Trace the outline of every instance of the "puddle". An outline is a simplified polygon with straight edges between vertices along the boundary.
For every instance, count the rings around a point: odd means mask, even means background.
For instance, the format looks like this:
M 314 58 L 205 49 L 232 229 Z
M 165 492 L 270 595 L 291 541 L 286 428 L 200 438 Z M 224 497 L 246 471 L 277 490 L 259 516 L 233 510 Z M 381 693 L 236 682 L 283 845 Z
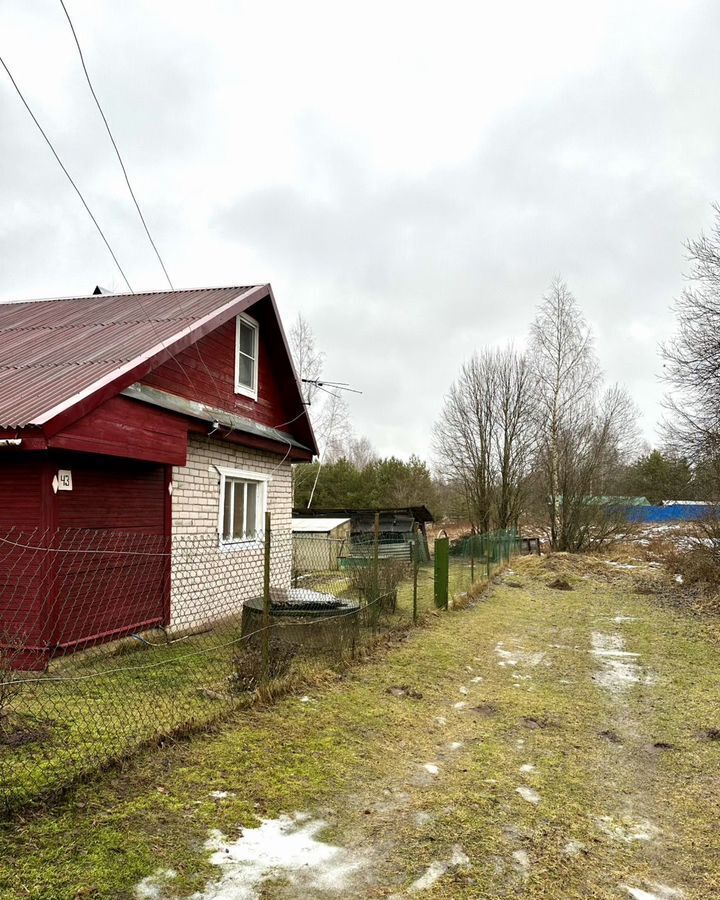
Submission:
M 453 846 L 451 856 L 448 860 L 432 862 L 423 875 L 411 884 L 408 889 L 408 893 L 418 893 L 429 889 L 441 878 L 450 871 L 454 871 L 468 865 L 470 861 L 460 845 L 458 844 Z
M 350 877 L 363 865 L 363 861 L 343 848 L 322 842 L 315 837 L 326 826 L 323 821 L 311 819 L 307 814 L 296 814 L 272 820 L 262 820 L 259 828 L 245 828 L 238 839 L 229 842 L 220 832 L 212 832 L 206 848 L 213 851 L 210 861 L 221 869 L 221 877 L 207 886 L 205 890 L 192 895 L 192 900 L 259 900 L 264 882 L 273 879 L 283 878 L 306 893 L 313 889 L 340 893 L 347 890 Z
M 591 638 L 592 648 L 591 653 L 602 662 L 602 670 L 593 676 L 594 680 L 612 692 L 620 691 L 633 684 L 639 683 L 652 684 L 655 680 L 653 676 L 643 673 L 636 661 L 639 657 L 639 654 L 626 651 L 624 638 L 618 634 L 609 635 L 599 632 L 592 632 Z

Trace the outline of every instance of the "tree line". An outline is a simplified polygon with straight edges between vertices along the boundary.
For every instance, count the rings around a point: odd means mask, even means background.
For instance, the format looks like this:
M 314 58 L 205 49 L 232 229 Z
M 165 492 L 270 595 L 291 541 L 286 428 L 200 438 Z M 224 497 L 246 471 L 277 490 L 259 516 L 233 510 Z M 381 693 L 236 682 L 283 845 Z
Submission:
M 433 467 L 413 455 L 407 462 L 396 457 L 379 458 L 366 438 L 353 437 L 345 400 L 338 395 L 324 397 L 312 414 L 321 445 L 320 461 L 296 471 L 295 505 L 327 507 L 428 505 L 435 515 L 467 518 L 475 531 L 511 528 L 530 522 L 544 531 L 552 549 L 573 551 L 606 538 L 624 526 L 624 517 L 617 514 L 625 497 L 646 497 L 652 504 L 667 500 L 720 500 L 720 208 L 716 208 L 713 230 L 687 245 L 691 266 L 687 286 L 674 305 L 678 328 L 673 339 L 661 348 L 668 391 L 662 449 L 642 448 L 637 428 L 638 409 L 622 384 L 605 384 L 590 328 L 575 297 L 562 279 L 555 279 L 542 299 L 529 329 L 526 350 L 512 346 L 480 348 L 461 367 L 447 393 L 433 432 Z M 307 377 L 319 379 L 323 363 L 308 325 L 300 317 L 290 334 L 298 369 Z M 309 386 L 308 403 L 322 389 Z

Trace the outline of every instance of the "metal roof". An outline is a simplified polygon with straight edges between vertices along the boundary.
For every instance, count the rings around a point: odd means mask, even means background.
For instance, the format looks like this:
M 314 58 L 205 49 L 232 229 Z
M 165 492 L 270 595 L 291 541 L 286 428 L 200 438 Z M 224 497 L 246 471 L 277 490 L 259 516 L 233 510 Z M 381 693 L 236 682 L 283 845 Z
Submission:
M 97 384 L 109 381 L 149 355 L 167 348 L 206 318 L 255 287 L 251 286 L 124 294 L 102 294 L 83 297 L 0 303 L 0 428 L 18 428 L 42 423 L 63 404 L 88 392 Z
M 151 405 L 208 422 L 216 422 L 233 430 L 238 430 L 264 439 L 286 444 L 299 449 L 314 452 L 314 449 L 299 442 L 288 433 L 252 420 L 200 402 L 187 399 L 143 384 L 138 383 L 130 386 L 120 393 L 124 396 L 147 403 Z
M 302 518 L 292 517 L 292 531 L 306 533 L 327 533 L 344 524 L 349 522 L 350 518 Z

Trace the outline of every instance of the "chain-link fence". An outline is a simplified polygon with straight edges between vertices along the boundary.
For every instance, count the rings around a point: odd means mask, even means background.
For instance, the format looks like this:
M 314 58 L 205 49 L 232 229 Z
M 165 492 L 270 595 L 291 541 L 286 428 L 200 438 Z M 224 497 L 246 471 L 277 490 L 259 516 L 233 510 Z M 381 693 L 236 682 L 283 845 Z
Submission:
M 119 531 L 56 530 L 51 532 L 9 532 L 0 537 L 0 806 L 19 806 L 164 736 L 196 729 L 240 706 L 248 705 L 271 679 L 291 678 L 308 656 L 321 658 L 322 665 L 341 664 L 390 630 L 408 627 L 433 605 L 432 569 L 415 563 L 412 542 L 304 540 L 299 554 L 289 531 L 259 532 L 253 540 L 222 543 L 216 534 L 176 538 Z
M 436 538 L 435 543 L 434 590 L 436 607 L 445 608 L 451 605 L 456 605 L 467 597 L 475 584 L 489 580 L 496 570 L 509 562 L 512 556 L 523 551 L 523 541 L 514 530 L 472 534 L 451 542 L 447 537 Z

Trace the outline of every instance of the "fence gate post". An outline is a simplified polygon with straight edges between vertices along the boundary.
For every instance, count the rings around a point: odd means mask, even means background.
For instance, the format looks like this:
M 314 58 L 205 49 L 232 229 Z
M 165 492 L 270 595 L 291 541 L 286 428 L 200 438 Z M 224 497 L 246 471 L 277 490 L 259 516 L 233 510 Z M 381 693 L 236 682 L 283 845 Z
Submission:
M 440 538 L 436 538 L 435 543 L 434 595 L 435 605 L 438 608 L 448 609 L 449 591 L 449 540 L 447 536 Z
M 271 607 L 270 585 L 271 557 L 271 512 L 266 510 L 265 516 L 264 549 L 263 607 L 262 645 L 262 673 L 263 679 L 267 678 L 270 661 L 270 629 Z
M 470 541 L 470 558 L 471 580 L 471 587 L 474 583 L 475 557 L 475 546 L 474 548 L 475 538 L 474 531 L 471 530 Z
M 418 545 L 418 531 L 416 525 L 413 530 L 413 540 L 411 543 L 411 554 L 413 577 L 413 624 L 417 624 L 417 609 L 418 587 L 419 554 Z

